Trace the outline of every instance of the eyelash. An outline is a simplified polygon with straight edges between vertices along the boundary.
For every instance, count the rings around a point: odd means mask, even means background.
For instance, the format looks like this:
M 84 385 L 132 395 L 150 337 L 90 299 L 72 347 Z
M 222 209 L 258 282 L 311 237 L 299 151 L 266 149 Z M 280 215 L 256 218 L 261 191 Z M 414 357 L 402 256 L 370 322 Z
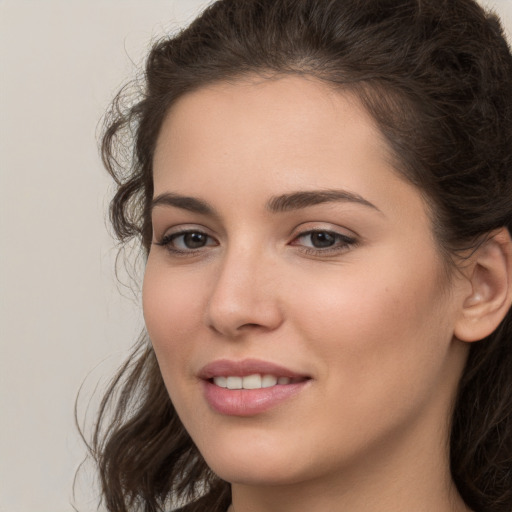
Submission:
M 312 229 L 307 231 L 303 232 L 296 236 L 290 245 L 295 246 L 294 242 L 302 238 L 318 234 L 326 235 L 332 237 L 334 240 L 334 245 L 323 248 L 308 247 L 301 246 L 301 251 L 309 255 L 316 256 L 320 256 L 337 255 L 344 252 L 357 245 L 357 239 L 331 230 L 323 229 Z
M 172 245 L 174 241 L 180 237 L 184 237 L 187 235 L 199 235 L 204 236 L 208 239 L 213 240 L 215 239 L 203 231 L 196 229 L 187 229 L 164 235 L 161 240 L 155 243 L 155 245 L 162 246 L 166 248 L 170 252 L 174 255 L 179 256 L 190 256 L 202 251 L 205 247 L 209 247 L 206 245 L 196 249 L 178 249 Z
M 347 251 L 358 244 L 357 239 L 331 230 L 323 229 L 312 229 L 298 234 L 289 245 L 294 246 L 299 246 L 301 251 L 307 255 L 316 256 L 323 256 L 336 255 Z M 205 237 L 210 240 L 215 239 L 203 231 L 196 229 L 187 229 L 169 234 L 163 236 L 160 241 L 155 242 L 155 245 L 165 247 L 168 251 L 174 255 L 183 257 L 192 256 L 202 251 L 206 247 L 213 246 L 207 244 L 198 248 L 179 249 L 173 246 L 176 240 L 187 235 L 200 235 Z M 316 234 L 334 238 L 334 245 L 322 248 L 300 246 L 296 241 Z M 217 241 L 214 245 L 218 245 Z

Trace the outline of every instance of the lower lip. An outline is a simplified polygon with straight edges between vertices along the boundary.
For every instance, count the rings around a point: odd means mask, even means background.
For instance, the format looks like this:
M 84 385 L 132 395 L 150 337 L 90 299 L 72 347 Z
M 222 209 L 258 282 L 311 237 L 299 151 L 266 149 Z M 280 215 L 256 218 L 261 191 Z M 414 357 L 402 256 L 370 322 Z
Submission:
M 248 390 L 241 389 L 233 390 L 217 386 L 209 381 L 203 381 L 204 385 L 204 394 L 207 401 L 211 408 L 220 414 L 232 416 L 251 416 L 263 413 L 279 405 L 295 396 L 302 391 L 309 381 L 307 381 L 284 385 L 276 385 L 271 387 L 258 389 Z

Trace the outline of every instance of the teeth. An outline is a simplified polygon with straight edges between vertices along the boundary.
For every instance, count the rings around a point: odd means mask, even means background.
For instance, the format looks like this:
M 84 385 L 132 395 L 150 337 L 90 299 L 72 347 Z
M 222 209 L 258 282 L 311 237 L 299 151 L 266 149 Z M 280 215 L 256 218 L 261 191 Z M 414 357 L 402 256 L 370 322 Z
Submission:
M 258 389 L 271 387 L 277 385 L 286 385 L 294 382 L 298 382 L 302 379 L 291 379 L 287 377 L 278 377 L 268 374 L 263 375 L 257 374 L 253 374 L 251 375 L 242 377 L 236 376 L 222 376 L 214 377 L 213 380 L 214 384 L 220 387 L 234 390 L 239 389 Z
M 261 375 L 257 374 L 252 375 L 243 377 L 242 381 L 242 385 L 244 389 L 260 389 L 262 386 L 262 380 Z
M 241 389 L 242 387 L 242 377 L 230 376 L 228 377 L 227 378 L 227 388 L 230 389 Z
M 225 388 L 227 388 L 227 377 L 219 376 L 221 377 L 216 377 L 214 378 L 214 382 L 217 386 Z
M 277 377 L 276 377 L 272 375 L 264 375 L 262 378 L 262 386 L 263 388 L 275 386 L 276 385 L 278 380 Z

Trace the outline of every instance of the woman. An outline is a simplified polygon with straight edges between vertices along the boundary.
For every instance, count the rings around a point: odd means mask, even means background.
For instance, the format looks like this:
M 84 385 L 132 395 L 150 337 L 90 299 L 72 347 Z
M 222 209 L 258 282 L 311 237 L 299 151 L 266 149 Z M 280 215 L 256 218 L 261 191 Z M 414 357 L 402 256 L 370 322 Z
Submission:
M 139 239 L 147 257 L 143 299 L 147 333 L 108 391 L 102 406 L 93 448 L 99 464 L 106 507 L 112 511 L 142 510 L 227 511 L 461 511 L 510 512 L 512 508 L 512 249 L 512 58 L 497 19 L 470 0 L 220 0 L 212 5 L 184 31 L 153 46 L 147 62 L 143 96 L 125 109 L 118 97 L 107 123 L 103 143 L 104 162 L 118 184 L 110 215 L 120 240 Z

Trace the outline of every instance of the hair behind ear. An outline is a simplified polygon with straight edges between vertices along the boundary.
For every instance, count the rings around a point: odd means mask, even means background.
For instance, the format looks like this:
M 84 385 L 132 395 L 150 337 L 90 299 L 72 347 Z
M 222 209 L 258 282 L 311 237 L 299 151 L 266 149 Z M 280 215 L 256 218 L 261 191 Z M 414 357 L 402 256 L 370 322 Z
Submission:
M 458 490 L 472 510 L 490 512 L 509 512 L 512 499 L 512 312 L 510 308 L 504 319 L 497 329 L 489 337 L 472 344 L 464 373 L 460 383 L 453 416 L 450 443 L 451 471 Z
M 460 319 L 455 332 L 456 336 L 464 342 L 472 342 L 468 359 L 460 384 L 453 417 L 450 443 L 451 471 L 459 492 L 471 509 L 489 512 L 509 512 L 512 501 L 512 340 L 512 245 L 510 233 L 505 227 L 489 234 L 468 259 L 468 263 L 463 270 L 470 284 L 470 293 L 465 297 Z

